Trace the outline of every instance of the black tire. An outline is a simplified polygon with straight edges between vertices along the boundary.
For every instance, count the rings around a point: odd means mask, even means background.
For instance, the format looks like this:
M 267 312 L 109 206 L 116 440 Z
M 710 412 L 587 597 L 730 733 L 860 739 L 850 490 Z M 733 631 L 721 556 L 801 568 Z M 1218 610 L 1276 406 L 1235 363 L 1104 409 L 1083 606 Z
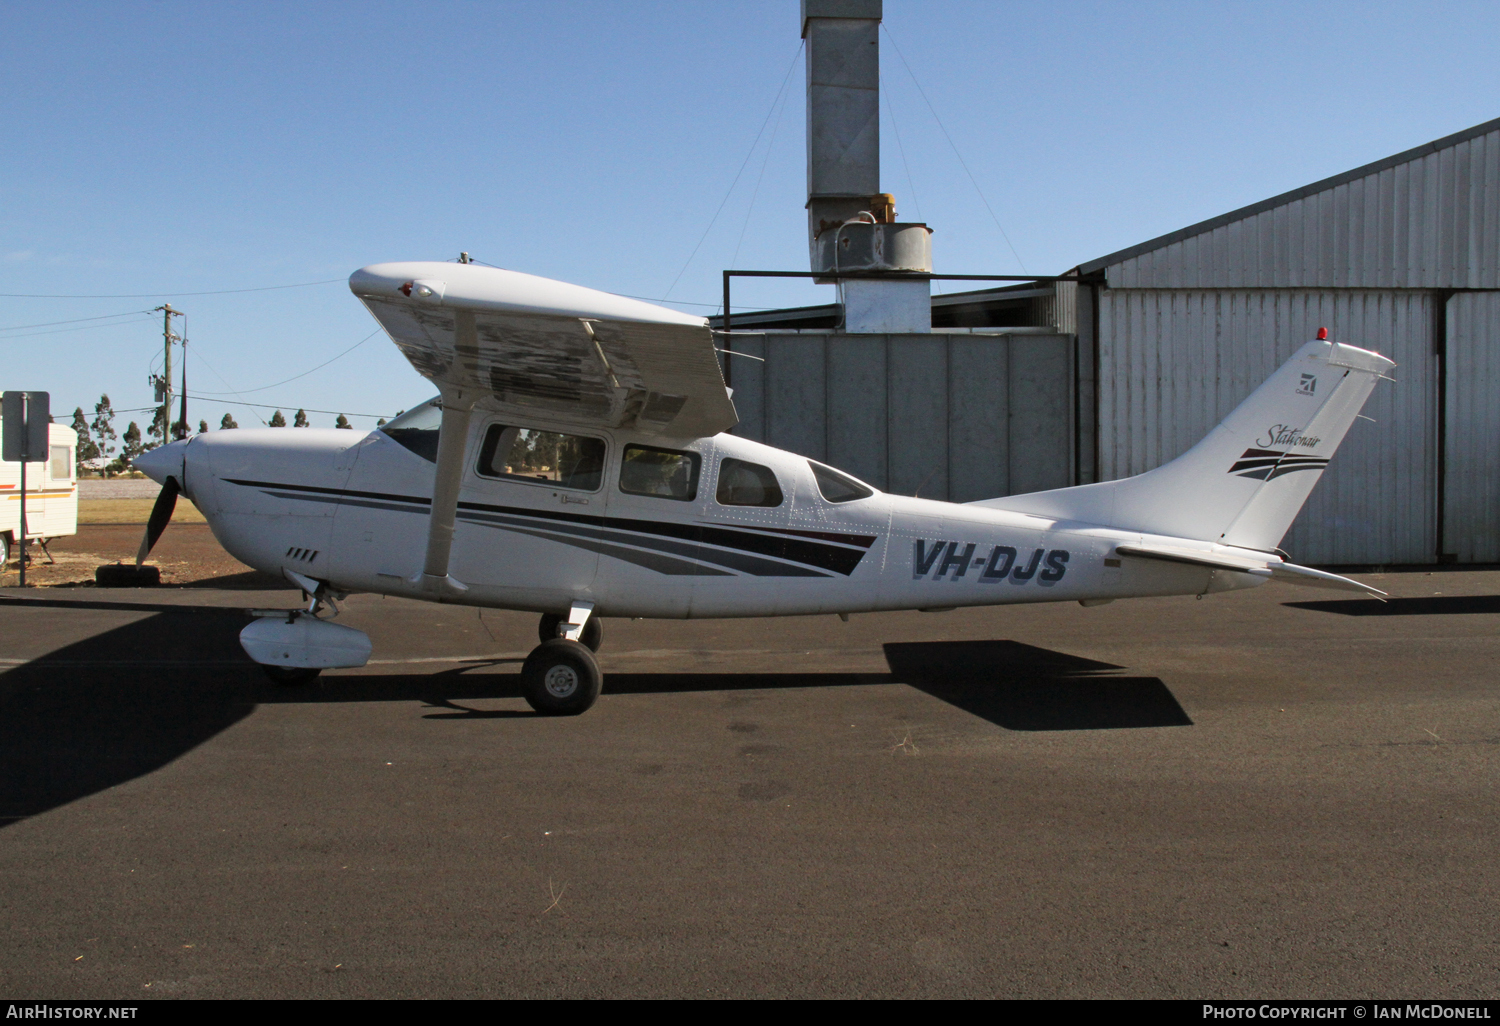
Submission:
M 8 534 L 0 533 L 0 570 L 7 566 L 10 554 L 10 539 Z
M 543 643 L 531 652 L 522 668 L 522 684 L 524 697 L 534 710 L 543 715 L 578 715 L 590 708 L 598 698 L 602 685 L 602 675 L 590 649 L 577 642 L 555 637 Z
M 160 569 L 153 565 L 136 566 L 132 564 L 110 564 L 96 568 L 95 579 L 97 587 L 118 587 L 123 588 L 160 586 Z
M 594 652 L 598 652 L 602 644 L 602 624 L 599 618 L 591 615 L 585 623 L 580 642 Z M 563 621 L 563 617 L 555 614 L 544 614 L 541 618 L 538 629 L 539 640 L 544 643 L 558 638 L 557 628 Z
M 321 668 L 301 668 L 261 664 L 261 668 L 270 681 L 278 686 L 289 687 L 298 687 L 310 684 L 321 674 Z

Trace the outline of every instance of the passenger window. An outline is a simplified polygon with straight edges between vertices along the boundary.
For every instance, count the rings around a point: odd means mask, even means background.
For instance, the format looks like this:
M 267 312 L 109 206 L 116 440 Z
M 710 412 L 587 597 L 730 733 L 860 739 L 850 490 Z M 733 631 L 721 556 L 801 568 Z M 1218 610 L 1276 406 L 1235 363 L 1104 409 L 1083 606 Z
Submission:
M 809 460 L 809 464 L 814 474 L 819 491 L 825 500 L 831 503 L 842 503 L 869 497 L 875 493 L 870 487 L 843 473 L 813 461 Z
M 68 446 L 50 446 L 50 476 L 53 481 L 69 481 L 73 476 L 73 468 L 72 449 Z
M 599 439 L 496 424 L 489 427 L 482 445 L 477 471 L 483 476 L 544 483 L 563 488 L 594 491 L 600 488 L 605 456 L 605 443 Z
M 777 507 L 783 502 L 783 493 L 773 472 L 767 467 L 732 458 L 726 458 L 721 461 L 716 493 L 716 501 L 723 505 L 740 506 Z
M 700 458 L 696 453 L 631 445 L 626 447 L 622 458 L 619 486 L 622 492 L 690 502 L 696 497 Z

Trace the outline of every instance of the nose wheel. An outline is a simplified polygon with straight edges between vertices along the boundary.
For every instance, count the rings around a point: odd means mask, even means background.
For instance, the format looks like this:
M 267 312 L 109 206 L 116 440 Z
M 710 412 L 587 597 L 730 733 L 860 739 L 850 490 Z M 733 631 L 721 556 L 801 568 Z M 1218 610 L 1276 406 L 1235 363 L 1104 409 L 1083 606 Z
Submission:
M 590 649 L 581 643 L 554 636 L 532 651 L 523 665 L 521 674 L 524 697 L 534 710 L 543 715 L 578 715 L 591 707 L 599 696 L 602 684 L 602 675 Z

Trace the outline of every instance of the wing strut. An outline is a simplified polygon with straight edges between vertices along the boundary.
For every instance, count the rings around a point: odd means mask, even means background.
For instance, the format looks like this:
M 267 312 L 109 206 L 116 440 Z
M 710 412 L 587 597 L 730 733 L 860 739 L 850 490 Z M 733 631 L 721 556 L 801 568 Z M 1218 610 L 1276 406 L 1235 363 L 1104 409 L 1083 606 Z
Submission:
M 462 594 L 468 587 L 448 574 L 448 570 L 456 517 L 456 510 L 465 467 L 465 449 L 475 396 L 445 390 L 442 399 L 443 406 L 427 546 L 424 566 L 418 582 L 424 591 L 439 594 Z
M 447 384 L 442 385 L 442 413 L 426 554 L 422 572 L 415 581 L 423 590 L 433 594 L 455 596 L 467 591 L 467 585 L 452 577 L 448 572 L 456 518 L 456 510 L 466 465 L 466 446 L 473 407 L 479 396 L 475 389 Z M 473 345 L 475 333 L 475 320 L 472 313 L 458 315 L 458 342 Z

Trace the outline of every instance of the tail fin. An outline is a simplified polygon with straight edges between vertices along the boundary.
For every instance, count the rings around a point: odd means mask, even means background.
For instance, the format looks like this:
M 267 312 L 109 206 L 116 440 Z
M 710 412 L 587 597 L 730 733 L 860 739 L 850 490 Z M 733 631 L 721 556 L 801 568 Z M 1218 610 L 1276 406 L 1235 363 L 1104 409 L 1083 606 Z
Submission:
M 1135 478 L 981 501 L 979 505 L 1155 534 L 1195 539 L 1270 551 L 1280 542 L 1380 377 L 1396 364 L 1379 354 L 1342 344 L 1314 340 L 1303 347 L 1195 447 L 1171 462 Z

